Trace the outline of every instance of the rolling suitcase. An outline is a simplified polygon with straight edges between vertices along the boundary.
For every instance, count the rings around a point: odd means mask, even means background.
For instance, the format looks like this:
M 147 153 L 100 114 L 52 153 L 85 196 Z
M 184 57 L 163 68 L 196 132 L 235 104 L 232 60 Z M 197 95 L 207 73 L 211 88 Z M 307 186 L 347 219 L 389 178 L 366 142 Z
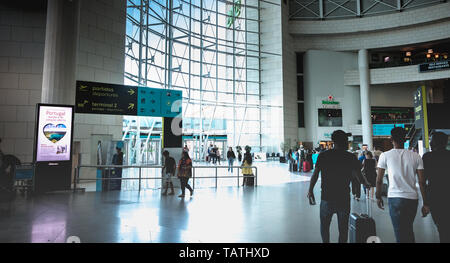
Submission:
M 247 186 L 254 186 L 254 179 L 253 175 L 244 175 L 244 184 Z
M 349 235 L 350 243 L 367 243 L 368 238 L 372 236 L 376 236 L 376 225 L 374 220 L 371 216 L 371 204 L 369 204 L 370 201 L 366 199 L 367 207 L 367 214 L 351 213 L 349 220 Z
M 305 161 L 303 163 L 303 172 L 309 172 L 311 170 L 311 166 L 309 162 Z

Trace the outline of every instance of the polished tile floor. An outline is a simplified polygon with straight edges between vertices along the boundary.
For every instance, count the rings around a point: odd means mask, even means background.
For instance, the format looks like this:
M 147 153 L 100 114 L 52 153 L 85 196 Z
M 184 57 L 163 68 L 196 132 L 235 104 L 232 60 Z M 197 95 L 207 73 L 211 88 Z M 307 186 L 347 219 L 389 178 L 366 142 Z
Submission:
M 161 196 L 159 190 L 70 193 L 53 193 L 29 199 L 18 197 L 11 203 L 2 202 L 0 208 L 0 242 L 65 242 L 68 236 L 78 236 L 82 242 L 252 242 L 321 242 L 319 227 L 319 206 L 310 206 L 306 197 L 309 182 L 310 173 L 301 175 L 288 172 L 285 164 L 271 162 L 258 164 L 260 172 L 259 187 L 248 187 L 224 186 L 216 188 L 197 188 L 192 199 L 188 193 L 185 199 L 181 199 L 176 196 Z M 376 222 L 378 235 L 383 242 L 394 242 L 393 230 L 387 210 L 383 211 L 377 208 L 375 202 L 371 201 L 373 205 L 373 216 Z M 421 242 L 439 242 L 437 232 L 430 217 L 422 218 L 418 213 L 415 222 L 416 241 Z M 364 211 L 365 204 L 363 199 L 359 202 L 352 201 L 352 210 L 356 212 Z M 335 216 L 331 226 L 332 242 L 337 240 L 337 224 Z M 320 181 L 315 190 L 318 200 L 320 197 Z

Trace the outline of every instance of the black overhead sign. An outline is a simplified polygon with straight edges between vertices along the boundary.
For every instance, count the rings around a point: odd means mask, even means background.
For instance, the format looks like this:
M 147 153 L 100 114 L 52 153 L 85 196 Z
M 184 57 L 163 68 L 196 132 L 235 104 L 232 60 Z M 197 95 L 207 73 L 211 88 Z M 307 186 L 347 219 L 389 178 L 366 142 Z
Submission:
M 448 60 L 444 61 L 440 61 L 428 63 L 420 64 L 419 67 L 419 72 L 425 72 L 439 70 L 446 69 L 450 69 L 450 65 Z
M 76 94 L 75 113 L 82 113 L 109 114 L 114 115 L 137 115 L 137 93 L 138 87 L 93 82 L 81 81 L 77 81 L 76 86 Z

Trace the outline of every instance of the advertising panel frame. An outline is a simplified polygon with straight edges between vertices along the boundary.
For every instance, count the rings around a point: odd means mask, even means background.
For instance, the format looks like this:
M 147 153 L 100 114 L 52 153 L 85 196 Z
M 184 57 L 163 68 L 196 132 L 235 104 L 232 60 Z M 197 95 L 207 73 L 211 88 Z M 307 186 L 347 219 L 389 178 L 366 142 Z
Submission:
M 74 120 L 75 113 L 74 111 L 75 109 L 73 105 L 58 104 L 38 103 L 36 104 L 35 129 L 34 134 L 33 157 L 33 163 L 71 163 L 72 161 L 73 146 Z M 71 122 L 70 135 L 69 144 L 70 142 L 69 151 L 69 160 L 57 160 L 41 161 L 37 161 L 37 156 L 39 133 L 39 123 L 40 119 L 41 107 L 49 107 L 70 108 L 71 110 Z

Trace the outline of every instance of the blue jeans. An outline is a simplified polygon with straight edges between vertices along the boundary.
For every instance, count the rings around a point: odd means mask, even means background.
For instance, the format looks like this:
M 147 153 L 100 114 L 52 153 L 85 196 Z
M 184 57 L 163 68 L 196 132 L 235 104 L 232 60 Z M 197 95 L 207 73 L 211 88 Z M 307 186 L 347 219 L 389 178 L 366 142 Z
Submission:
M 346 201 L 338 201 L 340 202 L 322 200 L 320 206 L 320 227 L 323 243 L 330 243 L 330 226 L 333 215 L 336 212 L 338 220 L 339 236 L 339 243 L 347 243 L 348 239 L 348 228 L 350 209 L 350 200 Z
M 417 212 L 418 204 L 418 200 L 409 199 L 401 198 L 388 198 L 389 210 L 392 222 L 397 243 L 415 243 L 415 238 L 413 228 L 413 223 Z
M 228 171 L 232 170 L 230 171 L 233 172 L 233 167 L 232 167 L 234 162 L 234 158 L 229 158 L 228 161 Z

